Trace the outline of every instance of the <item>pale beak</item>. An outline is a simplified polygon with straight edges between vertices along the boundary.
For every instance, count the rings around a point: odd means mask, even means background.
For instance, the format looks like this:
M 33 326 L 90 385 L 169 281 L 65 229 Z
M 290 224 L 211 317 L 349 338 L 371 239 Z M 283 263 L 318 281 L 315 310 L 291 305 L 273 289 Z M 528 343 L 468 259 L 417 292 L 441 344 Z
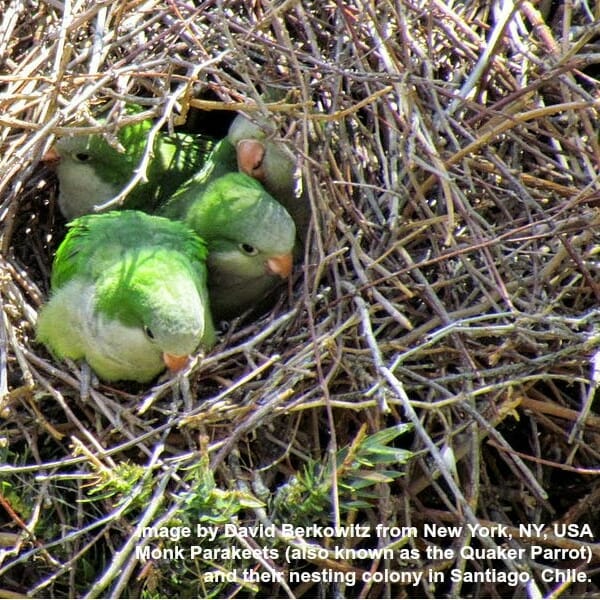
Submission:
M 265 177 L 265 172 L 263 163 L 265 154 L 265 147 L 263 143 L 254 139 L 243 139 L 238 142 L 236 149 L 237 155 L 238 169 L 242 172 L 262 182 Z
M 50 149 L 46 151 L 41 160 L 49 167 L 54 167 L 60 160 L 60 155 L 54 146 L 50 148 Z
M 189 355 L 180 356 L 171 354 L 165 352 L 163 355 L 163 361 L 170 371 L 174 372 L 178 372 L 183 370 L 188 364 L 190 359 Z
M 266 262 L 268 272 L 273 275 L 277 275 L 284 279 L 290 276 L 292 271 L 293 259 L 292 254 L 290 253 L 271 257 Z

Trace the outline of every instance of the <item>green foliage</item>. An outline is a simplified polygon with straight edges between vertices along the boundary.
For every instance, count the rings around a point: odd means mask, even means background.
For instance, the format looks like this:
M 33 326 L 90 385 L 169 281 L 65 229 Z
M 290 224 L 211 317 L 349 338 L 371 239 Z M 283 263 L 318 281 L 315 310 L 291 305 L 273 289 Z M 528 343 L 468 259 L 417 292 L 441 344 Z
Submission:
M 97 472 L 98 478 L 96 483 L 90 487 L 88 494 L 88 501 L 93 502 L 110 498 L 116 497 L 116 506 L 128 499 L 130 500 L 134 489 L 142 479 L 146 473 L 145 467 L 124 461 L 117 464 L 114 468 L 110 469 L 102 467 L 97 468 Z M 152 479 L 148 478 L 141 487 L 141 490 L 136 490 L 135 499 L 131 504 L 131 508 L 140 507 L 144 506 L 150 498 L 152 490 Z
M 29 519 L 30 509 L 25 499 L 17 493 L 15 486 L 10 481 L 0 481 L 0 493 L 7 504 L 11 506 L 13 510 L 25 520 Z
M 0 481 L 0 494 L 4 500 L 23 520 L 27 520 L 30 515 L 30 506 L 26 499 L 27 495 L 20 487 L 16 485 L 13 477 L 4 475 Z M 18 457 L 15 453 L 11 452 L 5 438 L 3 436 L 0 440 L 0 464 L 18 464 Z
M 264 506 L 252 494 L 236 489 L 223 489 L 217 485 L 210 464 L 208 451 L 203 451 L 200 459 L 185 470 L 185 491 L 173 495 L 171 500 L 178 508 L 167 523 L 160 523 L 165 527 L 191 527 L 192 536 L 177 539 L 173 536 L 153 541 L 154 547 L 163 549 L 167 557 L 169 549 L 176 548 L 184 549 L 184 557 L 172 562 L 168 560 L 157 561 L 151 575 L 145 575 L 144 597 L 153 598 L 153 588 L 160 589 L 164 598 L 166 590 L 178 597 L 223 597 L 223 591 L 230 583 L 213 574 L 222 572 L 227 573 L 240 568 L 252 568 L 256 562 L 250 559 L 241 559 L 232 552 L 237 543 L 219 534 L 215 539 L 200 539 L 195 535 L 197 525 L 218 528 L 241 519 L 240 512 Z M 189 557 L 189 546 L 201 544 L 203 551 L 202 556 Z
M 411 424 L 401 424 L 380 431 L 370 436 L 366 436 L 366 425 L 362 427 L 352 444 L 337 451 L 335 462 L 327 459 L 324 463 L 311 459 L 304 465 L 303 469 L 286 484 L 279 489 L 275 497 L 274 506 L 279 515 L 296 523 L 311 523 L 330 516 L 332 502 L 331 493 L 336 480 L 340 510 L 345 513 L 362 508 L 370 508 L 379 496 L 376 486 L 384 483 L 389 484 L 403 476 L 404 472 L 392 467 L 405 464 L 413 456 L 410 451 L 389 445 L 397 438 L 411 429 Z
M 264 505 L 251 494 L 238 490 L 224 490 L 217 487 L 209 462 L 209 456 L 207 452 L 189 471 L 186 480 L 191 485 L 191 490 L 185 494 L 182 504 L 182 516 L 183 520 L 193 524 L 200 522 L 212 525 L 220 525 L 231 522 L 241 510 L 260 507 Z

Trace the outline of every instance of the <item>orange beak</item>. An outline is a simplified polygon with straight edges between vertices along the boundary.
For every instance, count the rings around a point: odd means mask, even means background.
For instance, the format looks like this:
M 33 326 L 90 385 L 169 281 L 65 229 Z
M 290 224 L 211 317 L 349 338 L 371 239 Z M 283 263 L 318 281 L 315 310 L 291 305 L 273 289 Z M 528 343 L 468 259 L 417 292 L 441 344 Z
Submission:
M 54 167 L 60 160 L 60 155 L 54 146 L 50 148 L 50 149 L 46 151 L 41 160 L 49 167 Z
M 268 272 L 273 275 L 277 275 L 284 279 L 289 277 L 291 275 L 293 262 L 293 258 L 291 253 L 287 254 L 270 257 L 266 262 Z
M 190 357 L 189 355 L 180 356 L 171 354 L 165 352 L 163 355 L 163 360 L 168 369 L 173 372 L 177 372 L 181 371 L 188 365 Z
M 238 167 L 240 171 L 262 182 L 265 177 L 264 165 L 265 147 L 263 143 L 254 139 L 244 139 L 239 141 L 236 148 Z

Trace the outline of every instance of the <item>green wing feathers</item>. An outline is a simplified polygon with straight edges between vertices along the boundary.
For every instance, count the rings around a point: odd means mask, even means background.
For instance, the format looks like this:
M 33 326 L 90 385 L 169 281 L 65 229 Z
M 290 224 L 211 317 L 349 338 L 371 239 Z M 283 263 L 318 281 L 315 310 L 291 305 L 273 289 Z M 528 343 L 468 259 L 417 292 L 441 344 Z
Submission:
M 206 243 L 183 223 L 145 214 L 142 211 L 113 211 L 99 215 L 87 215 L 77 218 L 68 225 L 68 233 L 58 249 L 53 264 L 51 284 L 54 289 L 60 287 L 76 275 L 84 275 L 94 279 L 129 250 L 139 252 L 141 247 L 171 249 L 182 253 L 191 261 L 203 268 L 207 255 Z

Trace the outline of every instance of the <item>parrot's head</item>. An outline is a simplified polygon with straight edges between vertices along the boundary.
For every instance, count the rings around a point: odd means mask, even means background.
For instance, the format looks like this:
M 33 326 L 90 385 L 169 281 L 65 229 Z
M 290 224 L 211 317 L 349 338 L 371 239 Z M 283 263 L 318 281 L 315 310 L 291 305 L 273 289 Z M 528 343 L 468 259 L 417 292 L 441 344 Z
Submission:
M 157 355 L 171 371 L 179 371 L 186 365 L 190 356 L 199 346 L 210 347 L 214 342 L 214 333 L 208 306 L 203 265 L 191 265 L 187 257 L 170 249 L 158 248 L 138 253 L 134 259 L 122 261 L 102 279 L 102 288 L 97 290 L 98 308 L 102 313 L 120 323 L 130 338 L 128 346 L 139 346 L 140 355 Z
M 131 179 L 142 158 L 151 121 L 146 120 L 126 125 L 118 131 L 118 137 L 110 143 L 103 135 L 97 134 L 70 136 L 59 139 L 44 157 L 45 162 L 56 170 L 59 182 L 59 206 L 64 216 L 69 220 L 82 215 L 94 212 L 94 207 L 103 204 L 116 196 Z
M 291 274 L 295 239 L 295 225 L 287 211 L 254 179 L 242 173 L 229 173 L 210 183 L 204 192 L 201 202 L 196 203 L 188 219 L 190 226 L 206 241 L 209 251 L 208 261 L 210 281 L 232 285 L 239 281 L 249 282 L 266 277 L 285 280 Z
M 241 114 L 234 119 L 229 129 L 228 138 L 236 149 L 238 167 L 240 171 L 260 181 L 268 192 L 277 198 L 293 197 L 298 194 L 297 188 L 301 183 L 296 171 L 296 162 L 294 156 L 284 143 L 271 139 L 264 128 Z

